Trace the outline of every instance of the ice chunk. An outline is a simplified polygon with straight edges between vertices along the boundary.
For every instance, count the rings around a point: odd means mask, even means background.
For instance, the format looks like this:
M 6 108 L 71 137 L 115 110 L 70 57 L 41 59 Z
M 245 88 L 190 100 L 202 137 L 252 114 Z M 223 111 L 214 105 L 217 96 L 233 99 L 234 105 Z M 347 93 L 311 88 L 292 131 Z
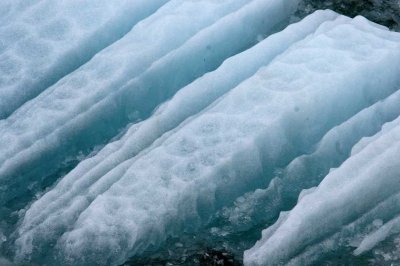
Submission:
M 113 185 L 98 197 L 79 216 L 73 226 L 69 227 L 57 243 L 56 250 L 60 252 L 60 261 L 65 258 L 76 263 L 99 261 L 109 264 L 120 264 L 128 257 L 158 247 L 168 236 L 180 234 L 183 230 L 194 231 L 204 224 L 215 211 L 231 202 L 240 195 L 268 182 L 276 166 L 285 165 L 322 137 L 332 127 L 345 121 L 370 104 L 382 99 L 394 92 L 399 81 L 400 55 L 398 36 L 361 22 L 359 18 L 349 23 L 340 24 L 325 32 L 298 43 L 282 55 L 274 59 L 272 63 L 222 97 L 210 107 L 185 122 L 156 141 L 153 145 L 130 160 L 112 169 L 104 178 Z M 21 253 L 27 252 L 36 239 L 20 238 L 19 244 Z M 74 204 L 82 204 L 96 193 L 88 193 Z M 321 188 L 304 198 L 301 203 L 317 193 Z M 290 214 L 282 226 L 291 219 Z M 378 71 L 384 67 L 389 71 Z M 280 226 L 273 235 L 280 231 Z
M 3 20 L 0 29 L 0 119 L 4 119 L 25 102 L 36 96 L 48 87 L 86 62 L 98 52 L 123 36 L 139 21 L 152 13 L 168 0 L 140 0 L 136 1 L 120 0 L 116 3 L 104 0 L 77 1 L 79 0 L 57 1 L 46 0 L 40 1 L 33 1 L 17 0 L 15 1 L 2 1 L 0 9 L 0 16 Z
M 371 249 L 375 246 L 380 242 L 384 240 L 389 236 L 393 234 L 399 234 L 400 232 L 400 216 L 397 216 L 397 217 L 391 220 L 380 227 L 379 229 L 372 233 L 366 236 L 362 241 L 358 247 L 354 252 L 355 255 L 359 255 Z
M 242 81 L 255 73 L 262 65 L 266 65 L 278 54 L 288 48 L 291 44 L 304 38 L 315 30 L 322 22 L 335 19 L 338 15 L 330 11 L 319 11 L 300 22 L 292 25 L 280 32 L 271 36 L 250 49 L 227 60 L 216 71 L 209 73 L 182 89 L 169 101 L 161 107 L 153 116 L 139 124 L 134 125 L 120 140 L 108 145 L 94 157 L 84 161 L 75 168 L 71 173 L 64 177 L 56 187 L 32 205 L 25 215 L 24 223 L 20 228 L 20 234 L 25 238 L 33 236 L 40 238 L 42 243 L 56 237 L 75 221 L 77 215 L 95 199 L 97 195 L 108 189 L 112 182 L 105 182 L 106 177 L 102 178 L 101 182 L 96 183 L 97 179 L 104 176 L 116 166 L 133 157 L 167 131 L 174 128 L 186 118 L 199 112 L 220 96 Z M 87 199 L 80 204 L 73 203 L 82 197 Z M 84 195 L 88 193 L 93 194 L 90 198 Z M 43 234 L 42 229 L 48 233 Z

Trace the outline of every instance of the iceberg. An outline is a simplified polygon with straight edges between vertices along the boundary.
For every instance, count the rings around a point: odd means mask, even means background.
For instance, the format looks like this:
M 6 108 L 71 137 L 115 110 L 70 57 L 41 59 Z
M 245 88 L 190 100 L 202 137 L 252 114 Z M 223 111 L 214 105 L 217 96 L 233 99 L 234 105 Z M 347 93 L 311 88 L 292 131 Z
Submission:
M 3 0 L 0 4 L 0 265 L 107 265 L 200 264 L 214 259 L 213 264 L 237 261 L 246 265 L 386 264 L 400 262 L 400 163 L 400 34 L 393 31 L 397 26 L 397 0 L 374 1 L 364 6 L 359 3 L 304 0 L 141 0 L 97 1 Z M 350 15 L 362 14 L 389 27 L 377 24 L 361 16 L 349 17 L 330 10 L 313 10 L 329 6 Z

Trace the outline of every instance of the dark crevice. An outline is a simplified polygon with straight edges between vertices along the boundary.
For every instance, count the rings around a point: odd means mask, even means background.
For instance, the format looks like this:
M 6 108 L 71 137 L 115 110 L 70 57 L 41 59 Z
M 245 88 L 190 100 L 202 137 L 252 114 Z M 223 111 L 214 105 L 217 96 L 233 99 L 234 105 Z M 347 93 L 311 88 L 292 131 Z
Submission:
M 321 9 L 330 9 L 341 14 L 351 17 L 361 15 L 374 22 L 385 26 L 391 29 L 391 30 L 400 31 L 400 0 L 367 0 L 363 1 L 357 0 L 330 0 L 326 1 L 316 0 L 301 0 L 296 16 L 302 18 L 315 11 Z

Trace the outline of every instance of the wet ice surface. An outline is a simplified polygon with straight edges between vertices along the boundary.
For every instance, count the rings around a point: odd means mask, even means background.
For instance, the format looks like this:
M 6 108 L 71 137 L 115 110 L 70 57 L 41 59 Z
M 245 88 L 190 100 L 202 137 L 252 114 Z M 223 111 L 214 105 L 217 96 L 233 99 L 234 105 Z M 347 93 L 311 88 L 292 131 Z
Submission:
M 110 9 L 106 3 L 80 5 L 80 0 L 56 4 L 55 11 L 64 5 L 79 9 L 77 14 L 64 13 L 67 21 L 79 24 L 80 14 L 101 14 L 108 26 L 102 27 L 100 22 L 88 28 L 97 34 L 85 33 L 56 51 L 60 56 L 49 54 L 23 59 L 24 78 L 36 77 L 35 81 L 23 81 L 1 91 L 15 100 L 3 98 L 4 114 L 0 126 L 0 264 L 32 265 L 172 265 L 176 264 L 197 265 L 255 265 L 278 264 L 307 265 L 313 263 L 371 264 L 398 263 L 400 233 L 398 139 L 400 88 L 400 35 L 359 16 L 352 19 L 329 10 L 310 12 L 316 8 L 324 8 L 311 1 L 226 0 L 222 1 L 120 1 Z M 43 0 L 29 2 L 5 1 L 0 4 L 1 20 L 5 28 L 31 18 L 50 2 Z M 89 55 L 71 67 L 62 59 L 72 48 Z M 360 6 L 352 0 L 340 6 L 334 1 L 324 3 L 339 11 L 351 5 L 351 17 L 359 12 Z M 98 36 L 107 36 L 101 47 L 89 51 L 81 42 L 94 42 Z M 14 51 L 19 44 L 11 38 L 2 40 L 6 47 L 0 56 Z M 113 37 L 107 33 L 128 18 L 122 31 Z M 40 24 L 30 26 L 33 38 L 41 40 L 37 32 Z M 383 9 L 396 2 L 383 1 L 372 4 Z M 35 66 L 47 66 L 40 71 L 43 75 L 29 74 L 41 68 Z M 8 73 L 3 79 L 19 80 Z M 292 23 L 307 14 L 300 22 Z

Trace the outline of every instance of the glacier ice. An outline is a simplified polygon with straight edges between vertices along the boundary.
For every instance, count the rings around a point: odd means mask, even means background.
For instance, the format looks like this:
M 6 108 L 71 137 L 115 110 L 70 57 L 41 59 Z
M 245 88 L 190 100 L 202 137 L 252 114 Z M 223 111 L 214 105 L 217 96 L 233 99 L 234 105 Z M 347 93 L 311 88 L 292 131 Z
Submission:
M 203 251 L 217 260 L 227 252 L 246 265 L 290 265 L 371 263 L 375 264 L 400 263 L 400 195 L 399 191 L 400 69 L 400 35 L 359 16 L 352 18 L 327 10 L 317 11 L 300 20 L 296 16 L 310 13 L 310 5 L 338 7 L 331 1 L 321 3 L 305 0 L 204 0 L 96 1 L 2 0 L 0 6 L 0 265 L 145 265 L 175 263 L 198 264 L 200 259 L 189 259 Z M 387 0 L 372 3 L 379 8 L 396 1 Z M 355 8 L 344 13 L 358 12 L 359 4 L 355 3 Z M 381 19 L 395 12 L 386 10 Z M 378 14 L 367 11 L 366 15 L 373 18 Z

